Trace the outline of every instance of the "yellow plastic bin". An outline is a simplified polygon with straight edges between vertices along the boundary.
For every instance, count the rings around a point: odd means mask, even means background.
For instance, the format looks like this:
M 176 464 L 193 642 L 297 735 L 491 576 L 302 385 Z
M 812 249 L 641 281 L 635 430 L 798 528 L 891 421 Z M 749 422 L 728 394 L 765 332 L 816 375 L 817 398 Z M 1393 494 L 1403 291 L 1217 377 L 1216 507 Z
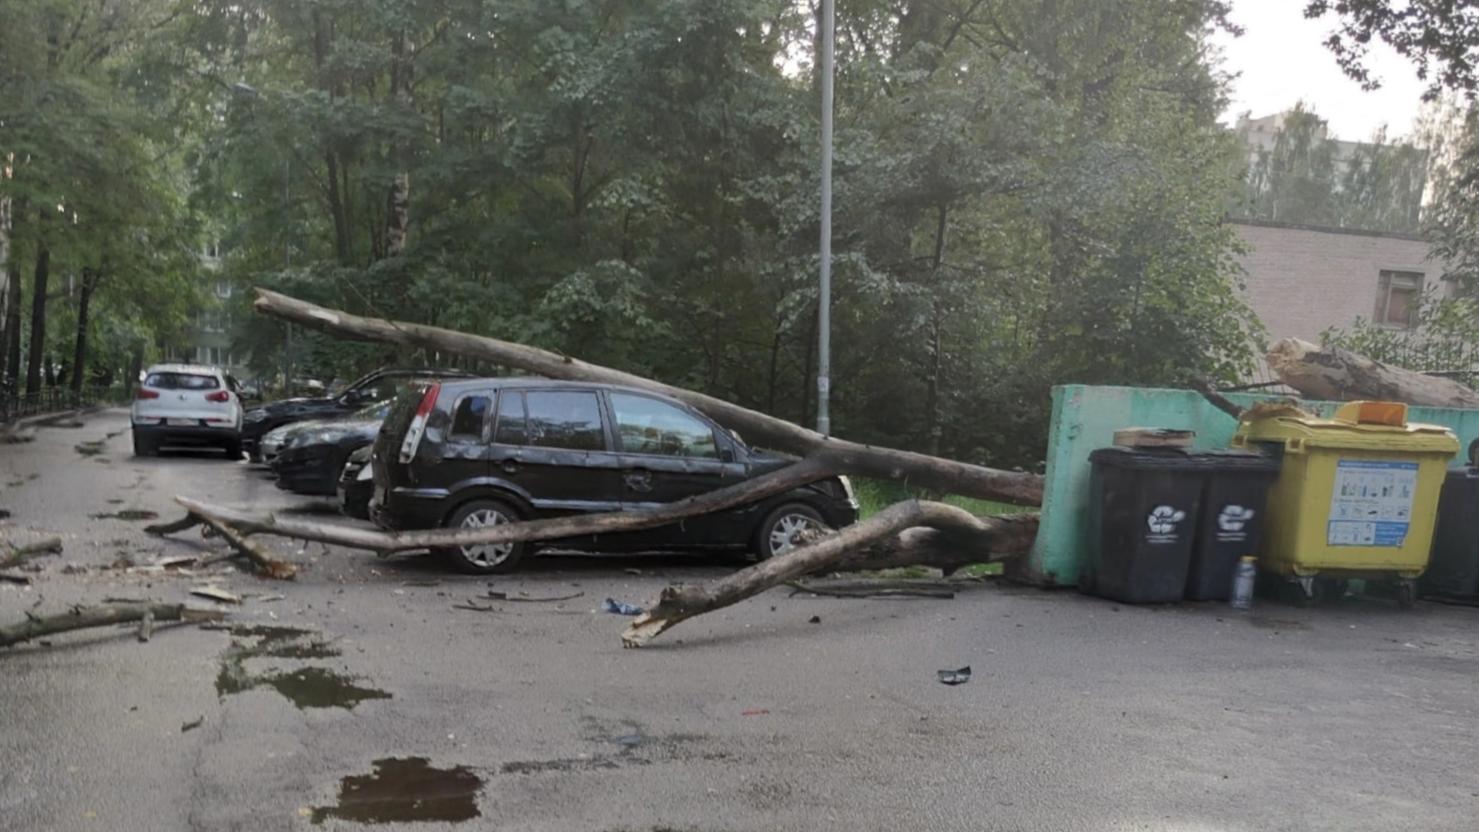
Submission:
M 1384 402 L 1352 402 L 1342 406 L 1331 420 L 1277 413 L 1240 423 L 1233 446 L 1282 451 L 1281 474 L 1267 497 L 1267 521 L 1261 549 L 1260 568 L 1296 580 L 1312 600 L 1327 583 L 1316 579 L 1372 578 L 1397 580 L 1398 599 L 1409 604 L 1415 596 L 1414 581 L 1427 567 L 1438 502 L 1448 463 L 1460 446 L 1453 433 L 1441 426 L 1408 423 L 1406 404 Z

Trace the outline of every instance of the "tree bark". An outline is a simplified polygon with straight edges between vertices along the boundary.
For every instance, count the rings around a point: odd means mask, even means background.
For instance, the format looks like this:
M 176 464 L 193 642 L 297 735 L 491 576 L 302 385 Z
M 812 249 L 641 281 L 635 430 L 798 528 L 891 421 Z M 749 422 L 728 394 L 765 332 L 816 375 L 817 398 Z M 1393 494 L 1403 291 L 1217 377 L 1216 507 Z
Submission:
M 363 317 L 329 309 L 259 288 L 256 311 L 340 336 L 455 354 L 552 378 L 620 384 L 655 391 L 682 400 L 739 433 L 754 444 L 823 461 L 827 470 L 816 479 L 837 473 L 903 480 L 928 489 L 1029 506 L 1041 504 L 1043 482 L 1040 476 L 1024 472 L 1003 471 L 906 451 L 874 447 L 827 437 L 788 422 L 707 395 L 536 348 L 435 327 Z
M 13 262 L 9 268 L 9 273 L 5 323 L 5 339 L 0 344 L 6 354 L 4 374 L 5 386 L 12 390 L 17 389 L 21 362 L 21 322 L 22 282 L 20 270 Z
M 25 389 L 28 396 L 41 392 L 43 358 L 45 350 L 46 295 L 49 277 L 50 255 L 49 248 L 43 240 L 38 239 L 33 282 L 32 308 Z
M 84 382 L 88 344 L 89 317 L 90 301 L 99 278 L 98 273 L 93 270 L 84 268 L 82 274 L 77 315 L 77 324 L 73 364 L 71 379 L 71 389 L 75 395 L 80 396 Z
M 8 343 L 9 321 L 9 304 L 10 300 L 9 283 L 11 278 L 12 199 L 8 197 L 0 197 L 0 379 L 7 368 L 5 347 Z M 8 165 L 4 154 L 0 152 L 0 179 L 8 179 Z
M 396 140 L 392 152 L 399 169 L 392 179 L 387 192 L 387 207 L 384 232 L 384 253 L 386 257 L 399 257 L 405 249 L 409 226 L 409 164 L 410 150 L 404 140 Z M 413 64 L 409 55 L 405 29 L 400 29 L 392 43 L 392 60 L 389 81 L 391 105 L 408 111 L 412 110 L 411 85 Z
M 88 607 L 78 606 L 65 613 L 43 617 L 30 617 L 17 624 L 0 627 L 0 647 L 7 647 L 44 636 L 80 629 L 100 627 L 140 621 L 149 616 L 156 622 L 181 621 L 214 621 L 224 619 L 224 612 L 192 609 L 180 604 L 144 603 L 145 604 L 109 605 Z
M 1312 398 L 1340 401 L 1359 400 L 1378 400 L 1404 402 L 1411 405 L 1462 408 L 1479 408 L 1479 392 L 1453 380 L 1391 366 L 1339 348 L 1322 348 L 1299 339 L 1287 338 L 1274 344 L 1267 356 L 1268 363 L 1283 383 Z
M 890 506 L 869 519 L 806 544 L 785 555 L 769 559 L 708 584 L 668 586 L 651 609 L 636 617 L 621 637 L 625 647 L 640 647 L 683 620 L 739 602 L 770 588 L 823 569 L 833 569 L 846 562 L 848 553 L 872 546 L 872 559 L 855 559 L 853 563 L 879 563 L 890 566 L 914 564 L 907 548 L 928 545 L 916 539 L 910 544 L 879 548 L 877 544 L 915 527 L 928 526 L 947 534 L 973 538 L 986 556 L 997 555 L 997 559 L 1021 554 L 1030 544 L 1037 520 L 979 518 L 957 507 L 935 502 L 909 501 Z

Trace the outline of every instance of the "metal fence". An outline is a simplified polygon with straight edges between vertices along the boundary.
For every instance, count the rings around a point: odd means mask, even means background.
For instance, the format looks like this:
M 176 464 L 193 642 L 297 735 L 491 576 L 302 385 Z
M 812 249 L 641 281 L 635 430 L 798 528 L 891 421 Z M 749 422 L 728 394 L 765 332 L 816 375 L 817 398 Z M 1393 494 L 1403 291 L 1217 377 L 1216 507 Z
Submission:
M 74 392 L 70 387 L 50 387 L 31 393 L 12 390 L 0 383 L 0 424 L 32 416 L 78 409 L 104 404 L 120 402 L 127 399 L 128 391 L 118 387 L 88 386 Z

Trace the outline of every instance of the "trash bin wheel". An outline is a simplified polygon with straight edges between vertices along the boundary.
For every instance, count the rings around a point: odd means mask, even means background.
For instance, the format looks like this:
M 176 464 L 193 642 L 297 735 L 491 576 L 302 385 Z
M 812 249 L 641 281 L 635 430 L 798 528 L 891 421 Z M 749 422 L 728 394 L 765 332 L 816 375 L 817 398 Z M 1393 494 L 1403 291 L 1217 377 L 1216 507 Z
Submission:
M 1417 598 L 1417 589 L 1416 582 L 1409 580 L 1403 580 L 1398 582 L 1395 589 L 1395 596 L 1400 608 L 1405 609 L 1411 609 L 1415 606 Z

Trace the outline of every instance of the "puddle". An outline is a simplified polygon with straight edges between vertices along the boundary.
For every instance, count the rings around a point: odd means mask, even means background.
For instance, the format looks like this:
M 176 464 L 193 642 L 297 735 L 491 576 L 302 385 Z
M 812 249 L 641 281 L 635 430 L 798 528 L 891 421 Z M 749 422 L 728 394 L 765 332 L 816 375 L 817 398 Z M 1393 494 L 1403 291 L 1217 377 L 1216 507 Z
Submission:
M 102 454 L 105 450 L 105 441 L 96 441 L 94 442 L 87 442 L 81 443 L 75 446 L 75 450 L 80 454 L 84 456 L 96 456 Z
M 138 521 L 153 520 L 159 517 L 157 512 L 135 509 L 125 509 L 110 513 L 95 513 L 89 516 L 93 519 L 116 519 L 130 521 Z
M 254 644 L 235 643 L 224 654 L 215 684 L 218 696 L 222 697 L 261 687 L 273 688 L 301 710 L 317 708 L 339 708 L 350 709 L 367 700 L 392 698 L 390 693 L 356 684 L 356 676 L 320 667 L 307 667 L 289 671 L 276 669 L 261 673 L 250 673 L 245 666 L 246 660 L 258 658 L 317 659 L 337 657 L 341 652 L 329 643 L 318 639 L 315 632 L 286 626 L 260 625 L 233 627 L 230 633 L 238 639 L 256 639 Z
M 1248 619 L 1250 624 L 1263 629 L 1284 630 L 1307 630 L 1311 628 L 1307 622 L 1295 620 L 1254 617 Z
M 314 807 L 311 819 L 316 826 L 331 818 L 369 824 L 439 821 L 458 822 L 480 817 L 477 796 L 482 786 L 482 779 L 463 765 L 441 770 L 430 766 L 427 757 L 387 758 L 374 761 L 372 774 L 343 777 L 336 806 Z

